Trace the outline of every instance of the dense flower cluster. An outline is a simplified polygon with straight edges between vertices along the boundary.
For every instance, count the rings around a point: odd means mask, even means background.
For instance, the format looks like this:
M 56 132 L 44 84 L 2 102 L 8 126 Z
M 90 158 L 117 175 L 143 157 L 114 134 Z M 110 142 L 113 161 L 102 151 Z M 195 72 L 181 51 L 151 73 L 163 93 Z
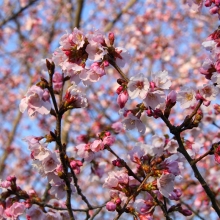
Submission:
M 41 81 L 30 87 L 18 106 L 23 114 L 27 110 L 29 116 L 50 115 L 52 123 L 56 121 L 56 128 L 41 137 L 29 136 L 24 139 L 28 144 L 32 165 L 38 172 L 40 176 L 47 178 L 48 188 L 41 199 L 36 192 L 32 190 L 23 190 L 17 183 L 16 177 L 10 176 L 4 181 L 0 181 L 1 196 L 0 200 L 0 219 L 10 219 L 15 220 L 26 213 L 26 219 L 74 219 L 73 210 L 85 212 L 88 219 L 96 206 L 86 198 L 82 189 L 90 186 L 81 183 L 101 181 L 103 189 L 108 191 L 109 198 L 101 208 L 106 207 L 107 211 L 119 213 L 117 219 L 125 212 L 131 215 L 136 219 L 146 220 L 152 220 L 156 210 L 160 208 L 166 219 L 170 219 L 169 214 L 176 212 L 186 216 L 192 215 L 191 207 L 185 208 L 181 202 L 185 190 L 188 186 L 180 183 L 184 182 L 186 166 L 184 163 L 188 162 L 201 185 L 197 190 L 200 197 L 197 206 L 201 205 L 202 198 L 207 195 L 215 201 L 214 195 L 218 195 L 219 189 L 211 189 L 204 182 L 195 164 L 208 155 L 214 155 L 216 163 L 220 163 L 220 146 L 217 134 L 215 139 L 210 141 L 212 145 L 209 150 L 199 157 L 200 150 L 207 149 L 207 143 L 203 140 L 199 140 L 200 124 L 205 111 L 209 111 L 210 104 L 216 100 L 219 93 L 220 83 L 220 28 L 213 33 L 202 44 L 210 53 L 209 58 L 205 60 L 200 70 L 208 81 L 196 87 L 189 85 L 178 87 L 172 83 L 172 79 L 167 70 L 163 70 L 151 73 L 150 77 L 137 71 L 129 78 L 121 70 L 130 59 L 130 55 L 126 49 L 114 46 L 115 37 L 112 32 L 106 37 L 98 30 L 91 30 L 88 34 L 74 27 L 73 32 L 64 34 L 60 39 L 59 48 L 55 50 L 51 59 L 44 60 L 48 72 L 47 76 L 41 77 Z M 103 123 L 101 117 L 81 134 L 83 126 L 79 126 L 80 135 L 72 135 L 74 146 L 69 146 L 63 141 L 62 132 L 62 120 L 72 118 L 73 122 L 78 120 L 77 115 L 66 114 L 71 110 L 86 109 L 91 110 L 90 102 L 98 101 L 91 95 L 86 95 L 80 87 L 80 82 L 84 84 L 83 88 L 89 88 L 93 83 L 97 82 L 107 73 L 106 68 L 111 65 L 121 76 L 117 79 L 118 87 L 113 102 L 121 120 L 114 122 L 109 118 L 110 126 Z M 139 142 L 133 145 L 124 140 L 126 151 L 123 159 L 114 151 L 115 143 L 120 140 L 120 134 L 137 128 L 140 135 Z M 159 118 L 168 130 L 162 130 L 157 135 L 153 132 L 147 136 L 149 131 L 145 122 L 146 117 L 153 119 Z M 220 14 L 220 1 L 209 0 L 203 1 L 196 1 L 190 0 L 189 5 L 212 7 L 210 10 L 212 14 Z M 78 194 L 85 204 L 79 209 L 73 209 L 71 202 L 72 196 Z M 176 121 L 169 117 L 174 106 L 184 112 L 175 127 Z M 220 113 L 220 106 L 215 104 L 214 108 L 216 115 Z M 193 135 L 181 135 L 185 130 L 191 130 Z M 84 112 L 82 118 L 89 121 Z M 82 174 L 89 178 L 81 180 Z M 93 175 L 92 179 L 88 174 L 89 170 Z M 63 129 L 68 130 L 71 124 Z M 104 103 L 107 109 L 109 103 Z M 154 44 L 155 50 L 159 45 Z M 60 72 L 55 71 L 59 66 Z M 51 196 L 47 202 L 47 195 Z M 104 152 L 110 153 L 104 156 Z M 214 209 L 218 211 L 215 204 Z M 87 208 L 83 209 L 86 203 Z

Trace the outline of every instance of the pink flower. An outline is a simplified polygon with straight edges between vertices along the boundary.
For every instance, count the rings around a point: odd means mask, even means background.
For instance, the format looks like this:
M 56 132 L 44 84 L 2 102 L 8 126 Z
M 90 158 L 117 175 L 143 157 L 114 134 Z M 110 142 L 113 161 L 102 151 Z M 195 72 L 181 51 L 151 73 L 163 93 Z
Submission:
M 165 143 L 165 137 L 163 136 L 153 135 L 152 138 L 152 149 L 153 153 L 157 155 L 157 156 L 161 156 L 163 154 Z
M 52 186 L 50 190 L 50 193 L 56 197 L 58 199 L 63 199 L 66 195 L 66 186 L 65 182 L 61 180 L 61 181 L 55 183 L 51 183 L 51 187 Z M 71 183 L 70 187 L 71 186 L 72 193 L 74 193 L 76 191 L 74 186 Z
M 165 150 L 166 150 L 170 153 L 177 153 L 178 144 L 177 141 L 176 141 L 172 139 L 172 140 L 169 141 L 164 149 Z
M 109 146 L 111 146 L 115 141 L 115 137 L 111 135 L 107 136 L 105 136 L 103 140 L 103 144 Z
M 204 84 L 206 85 L 202 85 L 204 86 L 200 88 L 199 91 L 200 95 L 207 101 L 211 101 L 215 99 L 219 92 L 219 89 L 217 88 L 213 85 L 209 84 Z
M 64 97 L 67 106 L 73 108 L 85 108 L 89 105 L 88 104 L 87 100 L 79 89 L 78 89 L 76 84 L 75 83 L 70 87 L 69 86 L 68 90 L 65 95 L 65 99 Z
M 204 41 L 202 44 L 202 45 L 206 50 L 210 51 L 214 49 L 217 44 L 214 40 L 206 40 L 208 41 Z
M 85 37 L 82 31 L 79 30 L 75 27 L 72 33 L 70 34 L 65 34 L 61 37 L 60 42 L 59 42 L 61 46 L 60 48 L 63 50 L 68 50 L 75 46 L 76 46 L 78 50 L 79 49 L 84 46 L 85 41 Z
M 86 48 L 86 51 L 88 54 L 89 55 L 88 58 L 93 61 L 99 61 L 103 60 L 104 55 L 108 53 L 107 52 L 100 43 L 96 42 L 92 40 L 93 41 L 90 41 Z
M 139 132 L 143 135 L 145 133 L 146 129 L 146 127 L 139 118 L 135 117 L 131 112 L 125 119 L 123 119 L 122 123 L 125 130 L 131 130 L 135 128 L 137 128 Z
M 156 91 L 149 91 L 146 96 L 144 100 L 145 103 L 148 108 L 148 106 L 151 107 L 153 109 L 155 109 L 159 107 L 161 103 L 162 104 L 165 103 L 165 96 L 164 92 L 159 90 L 154 90 Z
M 38 205 L 33 204 L 30 209 L 29 208 L 26 212 L 27 218 L 27 220 L 34 220 L 45 219 L 45 215 L 44 213 Z
M 151 149 L 151 146 L 145 144 L 139 143 L 137 143 L 136 146 L 134 146 L 132 150 L 129 151 L 128 158 L 133 162 L 137 164 L 141 165 L 142 162 L 141 159 L 144 155 L 150 154 L 154 154 L 153 153 Z
M 184 89 L 183 87 L 177 95 L 177 101 L 180 102 L 182 108 L 188 108 L 195 105 L 196 101 L 196 97 L 195 99 L 196 94 L 194 90 L 190 88 L 185 87 Z
M 130 55 L 126 49 L 120 47 L 116 47 L 118 48 L 115 48 L 115 51 L 117 55 L 116 58 L 116 64 L 120 67 L 124 67 L 125 63 L 129 63 L 130 59 L 131 59 Z
M 161 177 L 157 179 L 157 186 L 159 190 L 162 195 L 168 198 L 170 193 L 173 192 L 174 188 L 174 182 L 175 176 L 172 174 L 165 174 L 163 173 Z
M 6 180 L 5 181 L 1 181 L 0 179 L 0 187 L 3 188 L 9 188 L 11 186 L 11 182 Z
M 138 213 L 145 214 L 145 213 L 149 213 L 155 206 L 154 202 L 152 197 L 148 196 L 148 197 L 144 199 L 146 200 L 141 199 L 137 199 L 135 202 L 135 207 Z
M 179 200 L 182 194 L 182 193 L 181 189 L 174 189 L 173 192 L 171 192 L 170 196 L 169 194 L 169 199 L 177 201 Z
M 91 149 L 90 146 L 90 144 L 80 144 L 76 146 L 77 154 L 79 156 L 89 162 L 94 159 L 95 154 L 94 153 Z
M 121 122 L 116 122 L 114 123 L 113 123 L 111 127 L 114 131 L 116 133 L 120 133 L 122 131 L 123 127 Z
M 46 213 L 45 219 L 52 220 L 62 220 L 65 218 L 62 217 L 60 212 L 52 212 L 50 211 Z
M 42 160 L 42 165 L 44 169 L 45 174 L 46 173 L 53 172 L 60 163 L 55 153 L 49 153 L 47 157 Z
M 95 82 L 99 81 L 101 77 L 105 75 L 104 67 L 105 66 L 100 63 L 93 63 L 90 68 L 91 69 L 83 69 L 79 75 L 79 77 L 83 82 L 86 85 L 91 82 Z
M 98 152 L 104 149 L 104 145 L 102 141 L 103 140 L 96 140 L 91 144 L 90 149 L 94 152 Z
M 76 174 L 79 174 L 80 172 L 80 167 L 84 165 L 83 164 L 80 160 L 72 160 L 70 163 L 71 168 L 73 169 Z
M 168 73 L 165 69 L 164 71 L 160 71 L 156 73 L 153 73 L 152 76 L 152 80 L 155 84 L 156 87 L 162 89 L 169 89 L 170 85 L 171 87 L 171 82 L 168 76 Z
M 115 171 L 117 172 L 113 171 L 108 173 L 108 175 L 109 175 L 107 179 L 105 179 L 105 184 L 104 182 L 103 187 L 109 188 L 113 188 L 119 186 L 120 184 L 125 185 L 123 184 L 128 184 L 129 182 L 128 174 L 126 173 L 122 170 L 120 171 Z
M 5 212 L 4 212 L 6 216 L 10 218 L 15 219 L 20 215 L 22 215 L 26 208 L 24 204 L 25 203 L 14 202 L 10 207 L 5 209 Z
M 50 98 L 50 96 L 47 90 L 44 89 L 44 90 L 39 87 L 35 85 L 30 88 L 29 89 L 25 97 L 25 98 L 22 99 L 20 103 L 19 108 L 22 113 L 27 109 L 28 113 L 30 117 L 34 116 L 36 112 L 40 113 L 41 114 L 49 114 L 51 109 Z
M 137 76 L 133 77 L 131 77 L 129 82 L 127 86 L 128 88 L 128 93 L 132 100 L 133 99 L 137 97 L 141 97 L 139 98 L 143 99 L 145 98 L 149 88 L 149 82 L 147 78 L 142 74 L 138 74 Z

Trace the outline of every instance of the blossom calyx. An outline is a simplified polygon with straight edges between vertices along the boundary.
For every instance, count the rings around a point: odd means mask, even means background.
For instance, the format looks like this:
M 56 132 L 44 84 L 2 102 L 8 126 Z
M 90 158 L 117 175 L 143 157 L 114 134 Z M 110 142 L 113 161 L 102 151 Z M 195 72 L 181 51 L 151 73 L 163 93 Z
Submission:
M 158 188 L 152 183 L 147 183 L 143 185 L 142 188 L 144 191 L 150 191 L 155 190 Z
M 144 164 L 142 166 L 141 164 L 141 168 L 146 172 L 144 173 L 148 173 L 150 170 L 151 169 L 149 165 Z
M 25 198 L 29 198 L 29 196 L 26 191 L 23 190 L 19 190 L 17 194 L 20 196 L 18 197 Z
M 121 167 L 125 167 L 125 161 L 119 158 L 117 159 L 112 161 L 112 163 L 114 166 Z
M 56 135 L 51 131 L 50 130 L 50 134 L 45 135 L 46 141 L 46 142 L 50 143 L 54 141 L 56 141 Z
M 124 79 L 120 78 L 118 80 L 117 78 L 117 83 L 120 85 L 127 85 L 127 83 Z
M 194 119 L 192 123 L 194 127 L 198 127 L 198 126 L 201 121 L 203 117 L 203 114 L 198 112 L 196 113 L 198 114 L 196 114 Z
M 46 82 L 48 81 L 43 78 L 40 79 L 42 80 L 35 85 L 39 87 L 42 89 L 48 88 L 49 86 L 48 82 Z

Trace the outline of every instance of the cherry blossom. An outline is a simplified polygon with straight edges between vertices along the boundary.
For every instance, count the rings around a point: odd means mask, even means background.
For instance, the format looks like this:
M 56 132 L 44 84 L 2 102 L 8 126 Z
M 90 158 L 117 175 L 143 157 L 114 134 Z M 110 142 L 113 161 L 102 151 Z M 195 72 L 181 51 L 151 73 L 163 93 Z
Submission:
M 157 185 L 159 190 L 162 195 L 168 198 L 170 193 L 172 193 L 174 189 L 174 182 L 175 176 L 172 174 L 165 174 L 163 173 L 161 177 L 157 179 Z
M 163 91 L 157 90 L 154 91 L 149 91 L 146 96 L 144 100 L 144 104 L 145 102 L 146 106 L 148 106 L 153 109 L 159 108 L 162 103 L 164 103 L 165 99 L 165 95 Z
M 165 69 L 164 71 L 160 71 L 156 73 L 152 73 L 152 80 L 155 84 L 156 87 L 162 89 L 169 89 L 171 85 L 171 82 L 168 76 L 168 73 Z
M 135 128 L 137 128 L 140 133 L 143 134 L 145 133 L 146 129 L 146 128 L 142 121 L 136 117 L 132 114 L 131 113 L 124 119 L 123 119 L 122 123 L 125 130 L 131 130 Z
M 36 112 L 40 113 L 41 114 L 49 114 L 51 109 L 50 98 L 50 96 L 47 90 L 44 90 L 39 87 L 34 85 L 30 88 L 29 89 L 25 97 L 25 98 L 22 99 L 19 106 L 21 112 L 24 113 L 24 112 L 27 108 L 28 114 L 30 117 L 34 116 Z
M 196 97 L 195 99 L 196 94 L 194 90 L 190 88 L 185 87 L 183 88 L 178 92 L 177 97 L 177 101 L 180 102 L 181 107 L 184 108 L 188 108 L 195 105 L 196 101 Z
M 218 94 L 219 93 L 219 89 L 214 86 L 210 84 L 204 84 L 206 85 L 202 85 L 204 86 L 200 88 L 199 91 L 200 94 L 205 100 L 210 101 L 214 100 Z
M 138 75 L 131 77 L 129 82 L 127 86 L 128 88 L 128 93 L 131 99 L 133 99 L 137 97 L 141 97 L 139 98 L 143 99 L 145 98 L 149 88 L 149 82 L 147 78 L 142 74 L 138 74 Z

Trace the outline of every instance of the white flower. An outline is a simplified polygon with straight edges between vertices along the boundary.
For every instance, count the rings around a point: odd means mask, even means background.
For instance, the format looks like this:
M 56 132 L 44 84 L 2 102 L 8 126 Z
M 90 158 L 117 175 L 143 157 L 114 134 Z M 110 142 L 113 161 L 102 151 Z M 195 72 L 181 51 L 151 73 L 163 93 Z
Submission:
M 46 173 L 51 172 L 53 172 L 60 163 L 55 153 L 50 153 L 47 157 L 42 160 L 42 165 L 44 169 L 45 174 Z
M 195 105 L 196 101 L 195 95 L 196 95 L 195 91 L 193 89 L 185 87 L 186 88 L 182 88 L 182 89 L 177 95 L 177 101 L 180 102 L 182 108 L 188 108 Z
M 116 47 L 118 48 L 115 48 L 115 50 L 118 55 L 116 58 L 116 63 L 118 66 L 122 68 L 123 66 L 124 68 L 125 63 L 128 63 L 129 62 L 131 57 L 130 56 L 130 55 L 126 49 L 120 47 Z
M 143 135 L 145 133 L 146 129 L 146 127 L 139 118 L 135 117 L 133 114 L 129 114 L 122 122 L 123 126 L 125 130 L 131 130 L 135 128 L 137 128 L 139 132 Z
M 149 88 L 149 82 L 147 78 L 142 74 L 138 74 L 137 76 L 133 77 L 131 77 L 129 82 L 127 86 L 128 86 L 128 93 L 131 98 L 132 99 L 133 99 L 139 96 L 142 100 L 143 99 L 146 97 L 147 92 Z
M 175 176 L 172 174 L 165 174 L 163 173 L 161 177 L 157 179 L 157 186 L 159 190 L 162 195 L 168 198 L 170 193 L 174 190 L 174 182 Z
M 163 136 L 154 135 L 153 137 L 152 135 L 152 147 L 153 153 L 157 155 L 157 156 L 161 156 L 163 153 L 165 142 L 165 137 Z
M 207 40 L 209 41 L 204 41 L 202 44 L 202 45 L 206 50 L 210 51 L 214 49 L 217 44 L 214 40 Z
M 171 87 L 171 82 L 168 76 L 168 73 L 165 69 L 164 71 L 160 71 L 156 73 L 153 73 L 152 76 L 152 80 L 155 84 L 157 88 L 164 89 L 169 89 L 170 85 Z
M 146 98 L 145 97 L 144 101 L 148 108 L 149 105 L 152 109 L 158 108 L 160 104 L 166 103 L 165 102 L 165 95 L 163 91 L 157 90 L 156 91 L 148 92 Z
M 202 96 L 204 98 L 208 101 L 214 100 L 218 94 L 219 93 L 219 89 L 217 88 L 213 85 L 209 84 L 205 84 L 204 86 L 203 84 L 203 87 L 199 89 L 199 92 Z
M 214 72 L 211 78 L 211 80 L 213 83 L 217 83 L 216 87 L 220 88 L 220 74 L 216 72 Z
M 163 149 L 166 150 L 170 153 L 177 153 L 178 144 L 177 141 L 173 140 L 170 140 L 167 144 L 165 148 Z

